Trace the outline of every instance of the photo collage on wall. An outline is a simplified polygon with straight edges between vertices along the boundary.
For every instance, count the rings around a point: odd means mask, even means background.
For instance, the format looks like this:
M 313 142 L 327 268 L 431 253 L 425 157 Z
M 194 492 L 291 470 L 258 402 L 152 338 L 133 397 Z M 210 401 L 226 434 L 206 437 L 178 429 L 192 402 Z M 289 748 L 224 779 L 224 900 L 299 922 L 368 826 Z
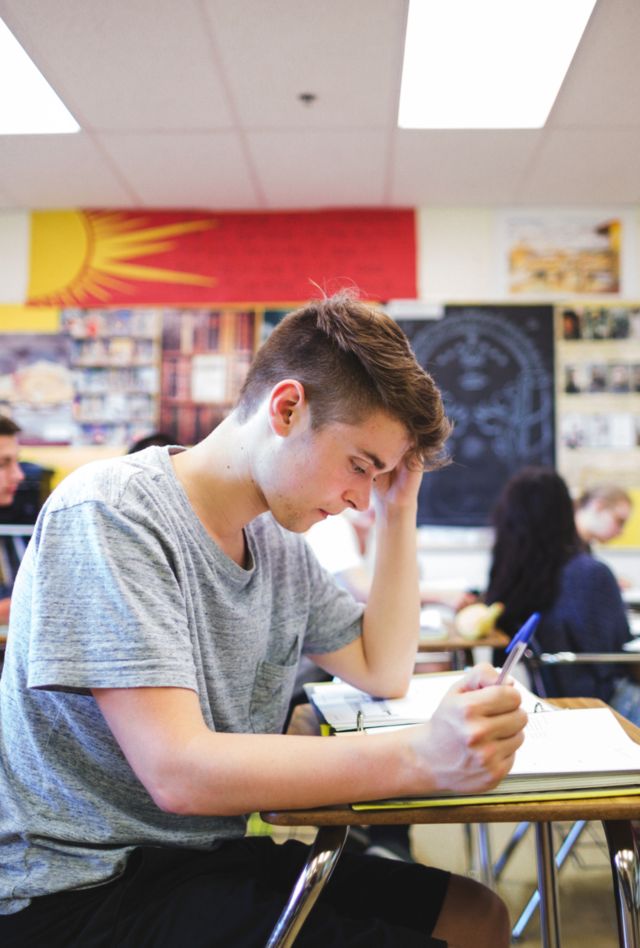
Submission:
M 590 449 L 629 450 L 640 446 L 640 421 L 632 412 L 606 413 L 575 413 L 567 412 L 562 415 L 560 422 L 560 435 L 564 446 L 571 450 Z
M 616 451 L 630 451 L 640 446 L 640 304 L 622 304 L 606 305 L 586 303 L 558 307 L 559 358 L 557 367 L 559 392 L 563 402 L 559 422 L 561 445 L 570 451 L 606 449 Z

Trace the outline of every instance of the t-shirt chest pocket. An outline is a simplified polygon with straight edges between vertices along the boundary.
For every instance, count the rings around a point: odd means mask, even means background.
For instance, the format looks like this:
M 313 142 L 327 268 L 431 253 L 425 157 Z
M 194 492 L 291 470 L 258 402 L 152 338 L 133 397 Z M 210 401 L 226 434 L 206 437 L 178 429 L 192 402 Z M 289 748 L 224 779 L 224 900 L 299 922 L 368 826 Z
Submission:
M 293 690 L 298 663 L 298 645 L 297 639 L 288 656 L 287 664 L 279 664 L 265 660 L 258 663 L 251 698 L 250 713 L 251 726 L 254 733 L 281 733 L 285 721 L 289 704 Z

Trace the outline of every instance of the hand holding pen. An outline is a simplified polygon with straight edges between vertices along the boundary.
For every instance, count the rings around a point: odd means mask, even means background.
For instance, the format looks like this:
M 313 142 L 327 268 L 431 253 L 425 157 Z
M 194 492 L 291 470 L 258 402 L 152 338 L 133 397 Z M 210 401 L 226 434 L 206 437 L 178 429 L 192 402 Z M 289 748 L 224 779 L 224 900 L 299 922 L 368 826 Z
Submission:
M 540 613 L 534 612 L 526 621 L 518 631 L 509 644 L 506 649 L 507 658 L 501 670 L 496 684 L 501 684 L 505 683 L 507 677 L 512 671 L 523 656 L 540 620 Z

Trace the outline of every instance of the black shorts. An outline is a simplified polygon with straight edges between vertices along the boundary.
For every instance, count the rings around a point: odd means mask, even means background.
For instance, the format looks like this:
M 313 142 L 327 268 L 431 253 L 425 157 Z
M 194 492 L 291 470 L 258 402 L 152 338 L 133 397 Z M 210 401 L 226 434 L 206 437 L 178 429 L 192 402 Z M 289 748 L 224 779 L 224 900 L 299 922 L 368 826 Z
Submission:
M 0 944 L 5 948 L 132 948 L 263 948 L 289 896 L 309 848 L 294 840 L 278 845 L 264 836 L 226 842 L 213 852 L 163 848 L 139 848 L 134 851 L 122 876 L 104 885 L 35 898 L 27 908 L 12 915 L 0 915 Z M 308 948 L 419 946 L 423 948 L 442 948 L 446 943 L 429 937 L 438 917 L 448 887 L 449 873 L 419 865 L 345 852 L 340 858 L 330 880 L 301 930 L 295 945 Z

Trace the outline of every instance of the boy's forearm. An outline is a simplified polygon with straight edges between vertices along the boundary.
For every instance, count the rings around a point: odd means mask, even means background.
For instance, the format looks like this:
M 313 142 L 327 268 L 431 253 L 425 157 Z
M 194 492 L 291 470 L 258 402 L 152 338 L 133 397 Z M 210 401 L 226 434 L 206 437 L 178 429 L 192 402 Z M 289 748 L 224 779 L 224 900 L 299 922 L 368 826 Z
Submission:
M 376 550 L 376 560 L 370 594 L 363 620 L 363 643 L 369 668 L 386 686 L 383 690 L 387 695 L 405 692 L 414 666 L 418 640 L 420 607 L 415 510 L 409 507 L 392 511 L 385 519 L 379 517 Z
M 493 785 L 509 771 L 527 716 L 517 708 L 520 700 L 517 690 L 506 686 L 492 687 L 498 676 L 492 667 L 475 669 L 464 681 L 455 684 L 427 724 L 379 735 L 353 734 L 334 738 L 213 732 L 205 724 L 195 692 L 178 688 L 95 689 L 93 693 L 113 734 L 134 772 L 156 804 L 168 812 L 196 815 L 231 815 L 262 809 L 302 808 L 454 790 L 473 791 Z
M 307 807 L 397 795 L 423 783 L 422 775 L 410 772 L 416 768 L 409 734 L 385 735 L 380 741 L 360 733 L 337 738 L 302 736 L 224 733 L 209 730 L 202 716 L 197 695 L 190 690 L 175 688 L 136 688 L 128 689 L 95 689 L 93 694 L 108 725 L 134 773 L 158 806 L 168 812 L 208 815 L 241 814 L 259 809 Z
M 411 775 L 406 741 L 390 740 L 391 735 L 373 738 L 364 734 L 342 735 L 338 738 L 300 736 L 216 734 L 210 732 L 196 739 L 176 765 L 174 779 L 165 783 L 166 795 L 153 796 L 158 804 L 169 811 L 195 815 L 230 815 L 268 809 L 297 809 L 406 795 L 412 785 L 422 785 L 425 793 L 434 788 L 427 776 L 422 781 Z M 189 772 L 189 780 L 184 780 L 184 772 Z

